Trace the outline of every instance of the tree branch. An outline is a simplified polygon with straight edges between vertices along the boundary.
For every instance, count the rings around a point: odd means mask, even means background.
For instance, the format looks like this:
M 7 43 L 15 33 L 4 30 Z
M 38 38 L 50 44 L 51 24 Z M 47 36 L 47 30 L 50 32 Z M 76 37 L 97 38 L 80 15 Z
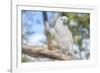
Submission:
M 59 51 L 49 50 L 47 48 L 39 47 L 30 46 L 26 44 L 23 44 L 22 47 L 22 51 L 23 53 L 28 55 L 32 57 L 47 57 L 52 59 L 63 60 L 69 60 L 73 58 L 70 56 L 68 56 L 64 54 Z

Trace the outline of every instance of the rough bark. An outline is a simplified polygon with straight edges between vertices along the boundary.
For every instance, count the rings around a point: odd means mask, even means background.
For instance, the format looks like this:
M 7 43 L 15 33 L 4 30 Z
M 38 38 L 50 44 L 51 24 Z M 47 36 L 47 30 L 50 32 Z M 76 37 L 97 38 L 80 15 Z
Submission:
M 58 50 L 59 51 L 55 50 L 57 51 L 50 50 L 46 49 L 48 48 L 38 47 L 31 46 L 24 44 L 22 46 L 22 51 L 23 53 L 28 55 L 32 57 L 47 57 L 52 59 L 63 60 L 71 60 L 73 58 L 70 56 L 66 55 L 62 53 Z
M 52 50 L 51 43 L 51 36 L 49 30 L 49 26 L 48 21 L 47 14 L 44 10 L 43 13 L 43 19 L 44 21 L 45 31 L 48 41 L 48 49 L 51 50 Z

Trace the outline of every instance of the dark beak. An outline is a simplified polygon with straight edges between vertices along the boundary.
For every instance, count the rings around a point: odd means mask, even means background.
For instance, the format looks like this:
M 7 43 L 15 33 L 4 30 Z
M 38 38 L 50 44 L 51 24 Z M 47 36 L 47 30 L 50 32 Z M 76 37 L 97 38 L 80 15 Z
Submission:
M 68 20 L 64 20 L 63 23 L 64 25 L 68 25 L 69 23 L 69 21 Z

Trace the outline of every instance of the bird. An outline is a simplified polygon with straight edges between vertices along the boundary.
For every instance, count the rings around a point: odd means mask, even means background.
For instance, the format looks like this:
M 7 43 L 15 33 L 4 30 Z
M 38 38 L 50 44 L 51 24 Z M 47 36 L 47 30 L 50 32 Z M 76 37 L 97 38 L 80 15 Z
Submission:
M 73 40 L 72 33 L 69 29 L 68 25 L 69 21 L 68 23 L 68 17 L 66 16 L 63 16 L 59 17 L 56 21 L 54 26 L 55 32 L 55 39 L 54 39 L 57 44 L 59 48 L 57 49 L 60 49 L 63 53 L 67 54 L 66 53 L 74 54 L 72 53 L 73 51 Z

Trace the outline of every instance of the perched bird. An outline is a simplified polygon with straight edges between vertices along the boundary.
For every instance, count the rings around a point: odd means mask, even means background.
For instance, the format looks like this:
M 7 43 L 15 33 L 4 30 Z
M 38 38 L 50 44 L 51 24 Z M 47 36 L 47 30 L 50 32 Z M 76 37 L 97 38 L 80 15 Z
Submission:
M 73 48 L 73 39 L 72 34 L 68 27 L 68 18 L 65 16 L 61 16 L 63 17 L 59 17 L 56 21 L 54 28 L 55 28 L 55 41 L 56 41 L 58 45 L 60 50 L 65 53 L 71 53 L 73 50 L 72 46 Z

